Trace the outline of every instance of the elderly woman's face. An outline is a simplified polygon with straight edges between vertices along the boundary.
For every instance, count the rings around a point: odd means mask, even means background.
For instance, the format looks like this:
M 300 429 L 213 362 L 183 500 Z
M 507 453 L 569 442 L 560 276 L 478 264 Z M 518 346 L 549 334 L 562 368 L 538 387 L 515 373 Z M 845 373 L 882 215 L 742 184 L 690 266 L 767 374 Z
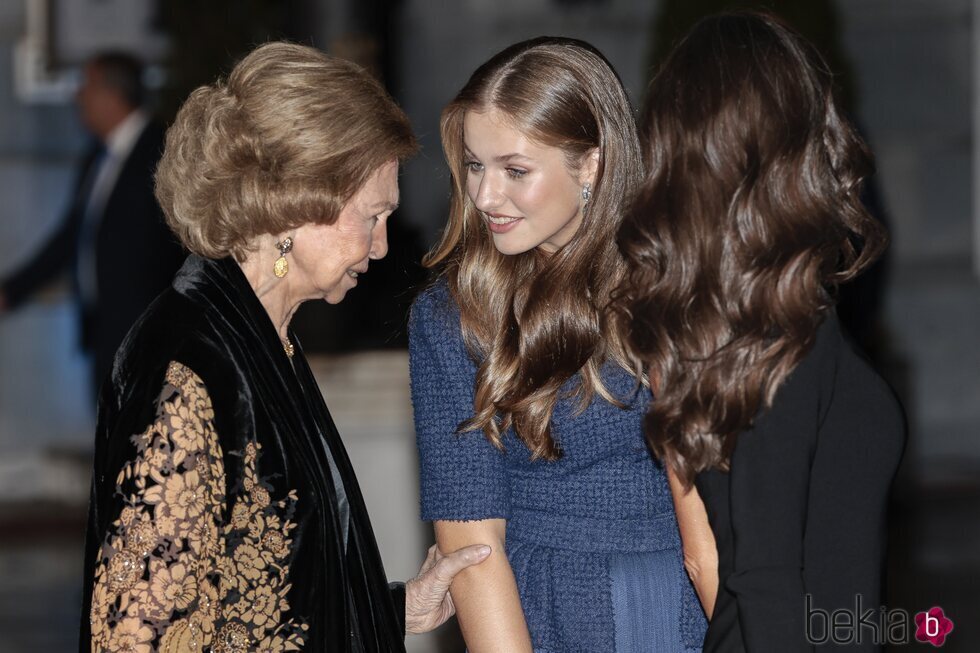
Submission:
M 377 170 L 345 206 L 335 222 L 329 225 L 306 224 L 298 228 L 295 233 L 290 275 L 299 274 L 312 288 L 312 294 L 334 304 L 341 302 L 349 289 L 357 285 L 357 277 L 368 270 L 369 261 L 383 258 L 387 252 L 386 220 L 397 207 L 399 199 L 397 180 L 399 162 L 391 161 Z

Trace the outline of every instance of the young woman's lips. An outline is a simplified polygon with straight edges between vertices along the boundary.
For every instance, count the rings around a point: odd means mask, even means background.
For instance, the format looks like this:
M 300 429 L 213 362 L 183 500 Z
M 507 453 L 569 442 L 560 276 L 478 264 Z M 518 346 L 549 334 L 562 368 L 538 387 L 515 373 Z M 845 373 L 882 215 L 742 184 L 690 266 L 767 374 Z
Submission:
M 505 233 L 513 229 L 523 218 L 507 216 L 495 214 L 484 214 L 489 228 L 493 233 L 500 234 Z

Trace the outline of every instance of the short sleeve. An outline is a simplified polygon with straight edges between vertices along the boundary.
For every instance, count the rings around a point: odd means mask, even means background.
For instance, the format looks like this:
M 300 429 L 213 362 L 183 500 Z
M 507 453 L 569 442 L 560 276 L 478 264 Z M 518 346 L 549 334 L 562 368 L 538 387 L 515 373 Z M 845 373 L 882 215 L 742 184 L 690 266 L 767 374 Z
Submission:
M 421 518 L 426 521 L 444 520 L 465 521 L 510 517 L 509 483 L 504 453 L 491 444 L 481 432 L 458 433 L 459 424 L 472 416 L 476 366 L 468 354 L 462 338 L 458 313 L 444 284 L 439 284 L 423 292 L 413 306 L 409 323 L 409 338 L 411 389 L 420 465 Z

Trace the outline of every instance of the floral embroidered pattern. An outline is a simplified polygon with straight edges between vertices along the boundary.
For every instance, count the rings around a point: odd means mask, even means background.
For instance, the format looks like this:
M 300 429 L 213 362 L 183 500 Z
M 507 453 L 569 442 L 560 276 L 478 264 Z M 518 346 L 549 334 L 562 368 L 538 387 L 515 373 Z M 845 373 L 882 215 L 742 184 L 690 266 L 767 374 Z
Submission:
M 261 445 L 249 441 L 244 451 L 227 454 L 243 457 L 243 478 L 233 487 L 234 499 L 228 524 L 223 520 L 226 481 L 223 455 L 214 426 L 214 411 L 203 382 L 189 369 L 175 361 L 169 365 L 155 420 L 144 432 L 131 437 L 138 456 L 123 467 L 116 480 L 116 494 L 122 504 L 118 519 L 111 525 L 97 559 L 90 617 L 93 650 L 132 653 L 203 651 L 222 653 L 297 651 L 304 647 L 308 626 L 294 619 L 282 620 L 289 611 L 289 559 L 297 496 L 294 489 L 281 500 L 274 500 L 271 486 L 257 474 Z

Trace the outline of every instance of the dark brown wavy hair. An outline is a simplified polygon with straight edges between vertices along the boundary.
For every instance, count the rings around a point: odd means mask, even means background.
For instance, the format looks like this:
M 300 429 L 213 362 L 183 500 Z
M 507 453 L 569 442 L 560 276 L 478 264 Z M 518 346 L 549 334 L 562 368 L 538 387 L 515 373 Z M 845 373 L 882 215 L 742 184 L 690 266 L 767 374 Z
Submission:
M 642 126 L 647 178 L 617 237 L 631 272 L 616 293 L 615 307 L 628 327 L 624 339 L 647 366 L 657 393 L 646 418 L 647 438 L 655 454 L 666 461 L 688 486 L 699 471 L 728 466 L 737 434 L 749 427 L 760 410 L 770 406 L 777 390 L 812 345 L 818 325 L 833 305 L 836 286 L 855 277 L 880 255 L 887 242 L 883 227 L 865 211 L 859 196 L 861 182 L 872 170 L 869 151 L 834 103 L 832 76 L 815 48 L 776 18 L 754 12 L 713 16 L 698 23 L 670 55 L 651 84 Z
M 591 45 L 574 39 L 544 37 L 512 45 L 479 67 L 443 113 L 441 123 L 442 144 L 453 180 L 449 221 L 440 242 L 424 260 L 426 267 L 439 267 L 460 310 L 464 337 L 471 355 L 478 362 L 473 417 L 461 425 L 461 430 L 480 430 L 499 448 L 503 433 L 511 426 L 535 458 L 556 459 L 562 453 L 551 435 L 550 421 L 562 385 L 581 371 L 578 391 L 583 409 L 596 393 L 612 403 L 619 403 L 602 384 L 599 369 L 609 359 L 632 371 L 640 368 L 626 357 L 624 346 L 605 309 L 614 288 L 624 278 L 625 266 L 615 242 L 616 230 L 642 178 L 642 161 L 634 115 L 624 88 L 608 61 Z M 599 157 L 593 192 L 577 232 L 566 245 L 549 255 L 534 250 L 509 257 L 497 251 L 485 223 L 467 193 L 462 121 L 468 111 L 485 112 L 498 109 L 535 142 L 562 149 L 570 169 L 575 171 L 586 154 L 597 148 Z

